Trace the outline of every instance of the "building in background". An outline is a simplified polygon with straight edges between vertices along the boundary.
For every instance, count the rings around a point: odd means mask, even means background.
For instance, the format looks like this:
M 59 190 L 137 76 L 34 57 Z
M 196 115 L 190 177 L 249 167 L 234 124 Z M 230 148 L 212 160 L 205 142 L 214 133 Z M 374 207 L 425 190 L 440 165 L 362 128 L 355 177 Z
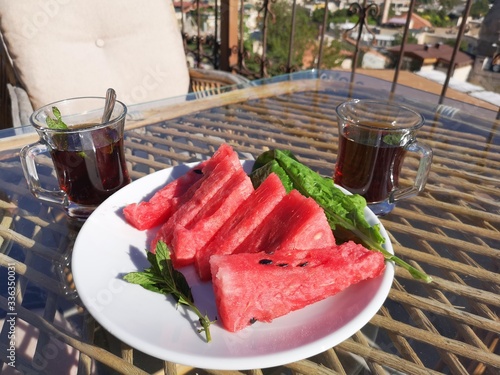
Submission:
M 453 47 L 440 42 L 433 44 L 407 44 L 405 47 L 402 65 L 401 68 L 404 70 L 417 71 L 428 71 L 433 70 L 440 71 L 447 73 L 450 64 L 453 51 Z M 458 51 L 455 60 L 454 65 L 451 71 L 451 77 L 460 81 L 467 81 L 475 60 L 469 55 L 463 52 Z M 396 46 L 388 49 L 395 57 L 399 56 L 400 50 L 400 46 Z

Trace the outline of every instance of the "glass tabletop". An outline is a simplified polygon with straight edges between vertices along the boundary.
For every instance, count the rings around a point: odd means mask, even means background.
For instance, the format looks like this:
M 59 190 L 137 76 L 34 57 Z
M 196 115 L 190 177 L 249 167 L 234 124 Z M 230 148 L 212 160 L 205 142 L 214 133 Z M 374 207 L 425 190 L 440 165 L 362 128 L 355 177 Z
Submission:
M 499 347 L 495 338 L 500 330 L 498 318 L 500 205 L 500 139 L 495 111 L 447 99 L 440 105 L 438 96 L 401 86 L 392 94 L 390 83 L 357 73 L 351 86 L 350 71 L 306 71 L 254 82 L 213 97 L 198 98 L 195 94 L 130 107 L 125 139 L 130 175 L 134 181 L 166 168 L 209 158 L 222 143 L 229 143 L 244 161 L 254 159 L 264 150 L 281 148 L 293 151 L 301 161 L 326 176 L 332 176 L 337 152 L 337 128 L 335 107 L 343 101 L 353 98 L 372 98 L 396 101 L 416 109 L 427 121 L 418 137 L 433 147 L 435 157 L 426 189 L 417 197 L 404 201 L 390 214 L 380 219 L 391 237 L 396 254 L 432 275 L 434 282 L 428 285 L 414 280 L 398 267 L 391 292 L 381 309 L 364 329 L 335 347 L 307 360 L 290 359 L 281 370 L 315 374 L 321 362 L 325 373 L 365 371 L 377 373 L 381 368 L 390 373 L 468 373 L 494 374 L 500 365 Z M 16 363 L 29 369 L 67 364 L 68 368 L 87 366 L 88 372 L 107 373 L 141 370 L 150 373 L 167 368 L 186 369 L 172 361 L 165 364 L 118 341 L 87 313 L 73 285 L 70 262 L 72 247 L 82 224 L 68 219 L 60 208 L 38 201 L 28 190 L 19 161 L 19 149 L 38 137 L 23 128 L 0 131 L 0 280 L 7 280 L 14 273 L 18 292 L 15 302 L 17 334 L 36 326 L 42 332 L 29 350 L 25 342 L 17 342 Z M 7 284 L 2 282 L 0 289 L 0 314 L 6 323 L 9 317 Z M 51 187 L 54 176 L 49 159 L 42 162 L 41 182 Z M 404 171 L 403 183 L 410 183 L 417 162 L 410 160 Z M 2 346 L 8 344 L 9 325 L 4 323 L 0 335 Z M 271 369 L 263 369 L 263 373 L 272 373 Z

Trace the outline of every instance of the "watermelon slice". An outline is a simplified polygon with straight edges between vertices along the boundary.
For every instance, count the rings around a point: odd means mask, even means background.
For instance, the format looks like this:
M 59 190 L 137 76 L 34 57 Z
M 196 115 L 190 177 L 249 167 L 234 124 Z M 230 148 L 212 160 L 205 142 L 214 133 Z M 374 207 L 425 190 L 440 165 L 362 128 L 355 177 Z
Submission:
M 257 321 L 269 322 L 279 317 L 336 294 L 349 286 L 365 280 L 379 276 L 385 268 L 384 258 L 381 253 L 371 251 L 353 242 L 347 243 L 326 249 L 280 251 L 273 254 L 257 253 L 244 253 L 228 255 L 213 255 L 210 260 L 212 279 L 218 314 L 218 319 L 226 329 L 232 332 L 238 331 Z
M 203 177 L 201 169 L 194 168 L 181 177 L 168 184 L 155 193 L 149 201 L 144 201 L 137 203 L 132 203 L 126 206 L 123 211 L 125 218 L 129 224 L 140 230 L 150 229 L 164 222 L 177 207 L 180 197 L 195 183 Z
M 242 169 L 237 171 L 223 187 L 219 189 L 210 201 L 205 205 L 202 208 L 189 224 L 186 225 L 176 224 L 173 230 L 173 236 L 170 249 L 173 263 L 179 266 L 185 266 L 193 263 L 196 252 L 206 244 L 222 226 L 233 214 L 237 209 L 250 195 L 254 190 L 251 180 Z
M 201 248 L 195 255 L 195 266 L 201 279 L 205 281 L 210 280 L 210 267 L 209 260 L 211 255 L 216 254 L 230 254 L 250 235 L 281 200 L 287 194 L 278 176 L 274 174 L 270 174 L 266 179 L 248 198 L 235 212 L 231 217 L 212 238 L 205 247 Z
M 209 173 L 214 170 L 215 166 L 222 160 L 229 157 L 235 165 L 240 163 L 238 157 L 230 145 L 222 144 L 212 157 L 196 166 L 189 171 L 184 175 L 168 184 L 156 192 L 149 201 L 144 201 L 127 205 L 123 210 L 125 218 L 129 224 L 140 230 L 150 229 L 164 223 L 188 197 L 184 195 L 191 187 L 205 177 Z
M 151 249 L 156 249 L 156 243 L 160 240 L 166 243 L 170 249 L 173 237 L 173 231 L 176 226 L 187 226 L 196 216 L 200 211 L 223 187 L 226 183 L 237 171 L 243 169 L 238 159 L 237 167 L 231 162 L 230 157 L 221 160 L 210 173 L 206 173 L 204 179 L 200 181 L 199 185 L 195 184 L 183 195 L 189 197 L 161 227 L 158 231 L 151 245 Z M 172 258 L 174 266 L 180 266 Z
M 296 190 L 292 190 L 288 195 L 284 197 L 274 209 L 262 222 L 232 253 L 249 252 L 247 251 L 272 253 L 279 250 L 288 250 L 297 249 L 304 250 L 324 248 L 335 246 L 335 239 L 322 208 L 311 198 L 307 198 Z

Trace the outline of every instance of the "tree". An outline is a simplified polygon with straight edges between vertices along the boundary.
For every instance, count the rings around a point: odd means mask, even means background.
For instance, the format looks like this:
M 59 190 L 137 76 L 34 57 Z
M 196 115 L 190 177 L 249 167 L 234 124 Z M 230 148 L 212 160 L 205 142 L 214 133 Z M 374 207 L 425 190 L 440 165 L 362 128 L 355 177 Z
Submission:
M 427 20 L 435 27 L 449 27 L 453 25 L 453 23 L 448 16 L 446 11 L 444 9 L 438 10 L 440 11 L 427 10 L 420 14 L 423 18 Z
M 284 73 L 288 61 L 290 34 L 292 30 L 292 7 L 290 3 L 285 0 L 279 0 L 275 3 L 272 3 L 272 11 L 274 18 L 271 17 L 268 24 L 267 37 L 267 47 L 268 73 L 270 76 Z M 307 60 L 307 54 L 317 55 L 318 49 L 318 38 L 323 20 L 319 23 L 312 22 L 311 16 L 306 8 L 297 5 L 294 26 L 294 38 L 292 47 L 291 66 L 297 69 L 309 68 L 312 66 L 304 66 L 304 61 L 314 61 L 314 58 Z M 323 51 L 323 60 L 325 66 L 332 67 L 339 64 L 340 46 L 336 43 L 325 44 Z
M 485 16 L 488 12 L 490 8 L 489 7 L 490 2 L 487 0 L 477 0 L 472 4 L 470 12 L 470 16 L 474 18 L 480 18 Z
M 344 48 L 341 42 L 336 40 L 332 40 L 329 45 L 325 46 L 323 52 L 321 64 L 321 69 L 331 69 L 340 66 L 345 58 L 341 54 L 341 50 Z M 315 48 L 315 55 L 317 55 L 319 51 Z
M 272 5 L 272 10 L 275 16 L 274 20 L 269 22 L 267 35 L 268 41 L 268 57 L 272 64 L 269 71 L 271 75 L 283 73 L 283 68 L 286 64 L 289 52 L 289 42 L 292 29 L 292 9 L 288 2 L 281 0 Z M 311 27 L 311 23 L 308 11 L 302 7 L 297 7 L 295 16 L 294 35 L 294 40 L 292 48 L 291 65 L 302 68 L 302 62 L 304 54 L 313 41 L 317 38 L 318 32 L 315 27 Z
M 312 13 L 312 22 L 319 24 L 322 24 L 323 22 L 324 17 L 325 13 L 325 8 L 316 8 Z M 331 13 L 327 10 L 326 10 L 328 13 L 328 17 L 327 24 L 331 22 L 332 22 L 333 18 Z

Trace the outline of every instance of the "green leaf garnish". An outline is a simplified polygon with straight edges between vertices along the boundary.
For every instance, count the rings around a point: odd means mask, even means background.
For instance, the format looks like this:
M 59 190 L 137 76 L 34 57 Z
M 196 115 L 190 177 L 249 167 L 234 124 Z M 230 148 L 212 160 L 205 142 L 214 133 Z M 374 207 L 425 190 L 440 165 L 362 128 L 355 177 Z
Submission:
M 288 192 L 291 188 L 298 190 L 304 196 L 313 198 L 323 209 L 336 238 L 342 241 L 353 240 L 360 242 L 368 248 L 382 253 L 386 259 L 391 261 L 407 270 L 416 279 L 422 280 L 428 283 L 432 281 L 431 277 L 415 268 L 389 252 L 382 246 L 385 240 L 381 233 L 378 225 L 371 226 L 365 219 L 364 210 L 367 201 L 360 195 L 347 195 L 335 186 L 332 178 L 325 178 L 298 161 L 296 157 L 288 151 L 276 150 L 271 150 L 263 153 L 257 158 L 250 176 L 255 188 L 266 178 L 268 174 L 276 171 L 276 164 L 271 168 L 267 165 L 276 162 L 283 171 L 276 173 L 282 180 L 284 185 Z M 269 173 L 262 173 L 263 169 Z M 285 180 L 281 177 L 286 174 Z
M 203 315 L 196 306 L 189 286 L 183 274 L 174 269 L 170 257 L 170 252 L 165 242 L 159 241 L 156 246 L 155 253 L 146 250 L 147 258 L 151 266 L 140 272 L 131 272 L 124 276 L 124 280 L 134 284 L 137 284 L 148 290 L 161 294 L 172 295 L 178 304 L 186 305 L 198 316 L 201 327 L 198 332 L 205 332 L 206 341 L 211 342 L 211 335 L 209 326 L 212 322 L 207 315 Z
M 51 108 L 54 115 L 55 119 L 48 117 L 46 118 L 46 122 L 47 126 L 51 129 L 60 130 L 68 129 L 68 126 L 63 122 L 60 110 L 56 107 L 55 106 Z
M 403 134 L 386 134 L 383 138 L 383 142 L 386 144 L 393 146 L 397 146 L 401 145 L 402 140 L 405 135 Z

